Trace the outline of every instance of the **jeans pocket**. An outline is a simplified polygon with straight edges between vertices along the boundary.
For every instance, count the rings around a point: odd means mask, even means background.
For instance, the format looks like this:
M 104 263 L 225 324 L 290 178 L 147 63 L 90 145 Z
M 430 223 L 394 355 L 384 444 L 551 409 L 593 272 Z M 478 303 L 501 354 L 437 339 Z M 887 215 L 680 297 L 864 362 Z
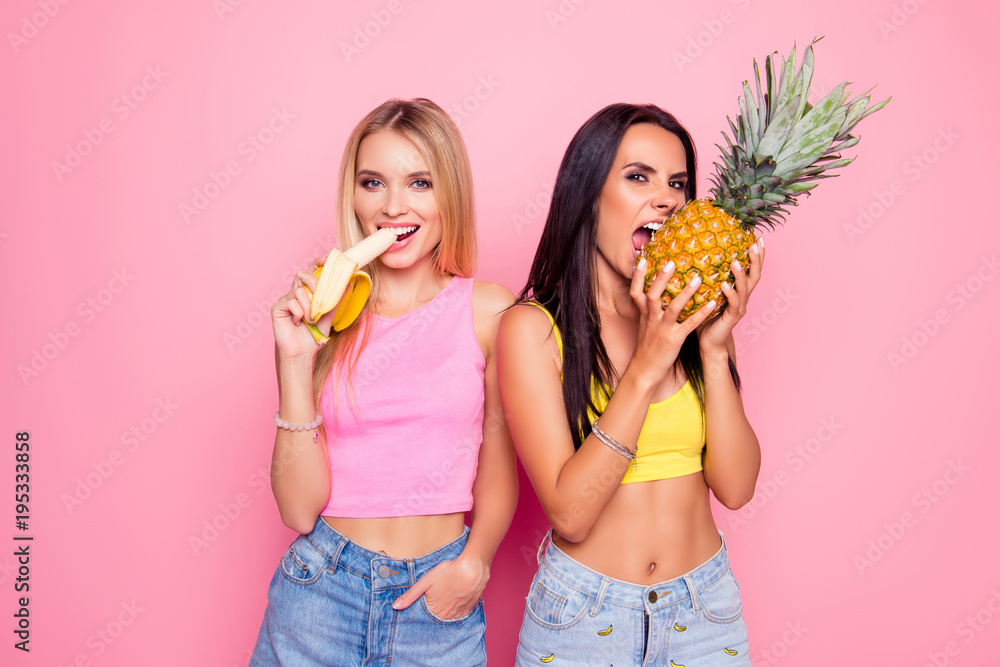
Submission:
M 481 598 L 468 614 L 460 617 L 449 619 L 441 618 L 432 611 L 427 604 L 425 596 L 420 596 L 419 601 L 426 614 L 434 621 L 441 624 L 455 624 L 464 622 L 474 616 L 484 604 Z
M 742 617 L 742 604 L 739 591 L 739 587 L 731 569 L 726 574 L 713 584 L 698 592 L 698 596 L 702 612 L 707 619 L 719 623 L 730 623 Z
M 526 601 L 526 611 L 528 616 L 541 626 L 551 629 L 562 629 L 572 626 L 585 616 L 593 601 L 593 597 L 567 584 L 556 577 L 551 575 L 543 568 L 535 578 Z
M 316 582 L 328 567 L 329 557 L 317 550 L 305 535 L 300 535 L 292 544 L 281 559 L 280 568 L 282 575 L 291 582 L 302 585 L 310 585 Z

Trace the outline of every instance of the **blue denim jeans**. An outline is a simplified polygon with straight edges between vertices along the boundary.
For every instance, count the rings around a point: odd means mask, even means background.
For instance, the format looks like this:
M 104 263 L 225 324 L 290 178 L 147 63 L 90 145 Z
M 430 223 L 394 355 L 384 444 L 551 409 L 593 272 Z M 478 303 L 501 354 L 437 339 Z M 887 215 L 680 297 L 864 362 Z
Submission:
M 396 559 L 364 549 L 333 530 L 321 517 L 311 532 L 296 539 L 282 557 L 268 591 L 268 604 L 249 667 L 280 665 L 284 667 L 375 666 L 409 667 L 447 664 L 467 666 L 485 665 L 485 623 L 482 600 L 466 618 L 445 620 L 434 616 L 422 597 L 405 610 L 395 611 L 391 605 L 415 581 L 440 562 L 456 559 L 467 542 L 468 527 L 458 539 L 419 558 Z
M 750 667 L 749 647 L 738 586 L 730 569 L 724 539 L 720 549 L 711 559 L 681 577 L 649 586 L 643 586 L 606 577 L 571 558 L 546 537 L 540 549 L 539 567 L 528 595 L 517 651 L 517 665 L 617 665 L 660 665 L 670 667 Z

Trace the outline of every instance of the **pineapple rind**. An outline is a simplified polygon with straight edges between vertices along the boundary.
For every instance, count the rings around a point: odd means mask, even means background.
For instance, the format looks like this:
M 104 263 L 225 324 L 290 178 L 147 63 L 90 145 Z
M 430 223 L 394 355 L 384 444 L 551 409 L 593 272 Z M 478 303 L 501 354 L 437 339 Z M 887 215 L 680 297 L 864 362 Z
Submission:
M 727 301 L 721 289 L 722 282 L 734 283 L 730 265 L 735 258 L 744 269 L 749 266 L 749 248 L 755 240 L 752 230 L 745 229 L 732 215 L 705 199 L 690 201 L 672 216 L 644 247 L 640 253 L 648 262 L 645 284 L 646 289 L 668 260 L 674 260 L 676 267 L 673 275 L 668 282 L 660 301 L 665 309 L 695 275 L 700 275 L 703 281 L 690 301 L 682 311 L 678 320 L 683 321 L 711 300 L 715 300 L 718 305 L 716 312 L 721 312 Z

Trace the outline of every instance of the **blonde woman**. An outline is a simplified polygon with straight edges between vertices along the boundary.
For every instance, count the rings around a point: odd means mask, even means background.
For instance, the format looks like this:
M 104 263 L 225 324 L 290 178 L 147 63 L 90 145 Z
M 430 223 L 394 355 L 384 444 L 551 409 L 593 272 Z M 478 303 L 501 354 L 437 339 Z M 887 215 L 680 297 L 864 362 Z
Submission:
M 519 304 L 504 315 L 499 338 L 500 386 L 506 415 L 522 464 L 554 528 L 539 550 L 539 568 L 528 594 L 517 654 L 517 665 L 666 665 L 746 667 L 750 665 L 741 598 L 709 502 L 710 492 L 728 508 L 738 508 L 753 496 L 761 452 L 740 398 L 732 329 L 745 313 L 749 296 L 759 279 L 765 251 L 754 245 L 747 268 L 733 262 L 734 283 L 723 288 L 729 305 L 719 314 L 711 301 L 682 323 L 677 318 L 699 285 L 694 277 L 665 310 L 659 300 L 674 269 L 671 261 L 643 292 L 646 265 L 636 262 L 639 250 L 650 238 L 650 230 L 695 196 L 695 148 L 688 133 L 673 116 L 653 105 L 614 104 L 593 115 L 570 142 L 559 171 L 545 228 Z
M 303 322 L 316 281 L 311 271 L 299 272 L 292 290 L 272 306 L 279 394 L 278 427 L 273 454 L 272 488 L 284 524 L 301 533 L 282 557 L 268 591 L 268 605 L 250 665 L 379 665 L 486 664 L 482 594 L 494 553 L 508 527 L 516 504 L 517 483 L 513 450 L 500 408 L 496 379 L 495 342 L 501 312 L 513 302 L 513 295 L 501 285 L 472 280 L 476 249 L 472 180 L 465 145 L 452 119 L 434 102 L 389 100 L 371 112 L 355 128 L 346 147 L 341 167 L 338 235 L 344 248 L 386 226 L 398 230 L 397 242 L 371 265 L 373 292 L 359 319 L 320 348 Z

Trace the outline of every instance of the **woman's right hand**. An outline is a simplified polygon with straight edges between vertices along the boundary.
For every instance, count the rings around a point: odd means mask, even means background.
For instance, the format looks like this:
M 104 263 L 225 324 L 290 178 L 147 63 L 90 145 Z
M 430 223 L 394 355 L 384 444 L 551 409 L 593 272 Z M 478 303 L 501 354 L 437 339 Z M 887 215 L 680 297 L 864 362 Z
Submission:
M 645 292 L 643 288 L 648 266 L 644 257 L 634 271 L 630 288 L 630 294 L 640 313 L 638 337 L 629 367 L 636 365 L 636 369 L 649 383 L 658 384 L 673 367 L 685 339 L 713 314 L 717 304 L 712 300 L 682 322 L 677 321 L 683 309 L 693 297 L 702 280 L 697 276 L 691 280 L 666 308 L 662 307 L 661 297 L 675 269 L 674 261 L 668 262 L 650 284 L 649 290 Z
M 309 316 L 311 309 L 311 295 L 316 289 L 318 278 L 313 272 L 324 264 L 326 257 L 319 257 L 314 260 L 306 270 L 297 272 L 291 290 L 272 305 L 271 312 L 274 335 L 279 358 L 289 360 L 306 357 L 311 361 L 322 345 L 316 342 L 306 325 L 304 319 Z

